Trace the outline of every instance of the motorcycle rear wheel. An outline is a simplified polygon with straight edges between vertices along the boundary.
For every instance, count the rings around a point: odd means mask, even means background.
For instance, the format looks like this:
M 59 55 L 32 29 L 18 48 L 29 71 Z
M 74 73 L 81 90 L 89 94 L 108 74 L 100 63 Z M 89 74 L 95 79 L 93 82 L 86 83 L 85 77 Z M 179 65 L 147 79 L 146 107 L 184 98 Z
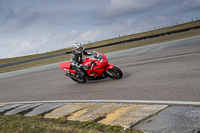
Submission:
M 112 75 L 109 75 L 107 76 L 113 79 L 118 79 L 122 78 L 123 74 L 122 72 L 118 67 L 114 66 L 112 69 L 108 70 Z

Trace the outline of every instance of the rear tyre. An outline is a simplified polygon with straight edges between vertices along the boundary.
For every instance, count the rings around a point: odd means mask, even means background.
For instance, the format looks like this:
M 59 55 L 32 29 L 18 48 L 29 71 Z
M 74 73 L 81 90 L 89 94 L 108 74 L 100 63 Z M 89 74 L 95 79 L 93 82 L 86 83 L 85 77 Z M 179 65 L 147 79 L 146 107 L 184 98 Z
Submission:
M 108 78 L 109 77 L 113 79 L 118 79 L 122 78 L 123 74 L 122 72 L 118 67 L 114 66 L 113 68 L 108 70 L 108 72 L 111 74 L 108 74 Z

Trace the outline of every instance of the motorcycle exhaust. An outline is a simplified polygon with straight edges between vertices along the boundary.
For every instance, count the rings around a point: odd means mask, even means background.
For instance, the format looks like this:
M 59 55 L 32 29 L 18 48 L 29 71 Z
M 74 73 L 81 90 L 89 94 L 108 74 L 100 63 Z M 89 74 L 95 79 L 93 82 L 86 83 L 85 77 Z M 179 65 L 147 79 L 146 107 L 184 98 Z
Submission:
M 65 75 L 69 77 L 79 81 L 81 82 L 84 81 L 74 76 L 69 73 L 65 73 Z

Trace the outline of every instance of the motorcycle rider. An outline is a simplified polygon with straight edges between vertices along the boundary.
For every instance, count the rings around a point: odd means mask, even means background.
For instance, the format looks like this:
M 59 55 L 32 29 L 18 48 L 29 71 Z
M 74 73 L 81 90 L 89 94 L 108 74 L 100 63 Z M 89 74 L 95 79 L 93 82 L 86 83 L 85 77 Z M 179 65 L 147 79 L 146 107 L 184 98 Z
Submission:
M 83 78 L 85 74 L 84 68 L 85 69 L 87 69 L 85 70 L 89 69 L 89 66 L 88 65 L 84 65 L 80 64 L 82 60 L 82 56 L 85 55 L 91 55 L 96 54 L 98 53 L 94 51 L 93 53 L 85 51 L 81 43 L 74 43 L 73 46 L 74 51 L 72 52 L 71 57 L 71 67 L 72 69 L 78 71 L 76 72 L 80 74 L 78 78 Z

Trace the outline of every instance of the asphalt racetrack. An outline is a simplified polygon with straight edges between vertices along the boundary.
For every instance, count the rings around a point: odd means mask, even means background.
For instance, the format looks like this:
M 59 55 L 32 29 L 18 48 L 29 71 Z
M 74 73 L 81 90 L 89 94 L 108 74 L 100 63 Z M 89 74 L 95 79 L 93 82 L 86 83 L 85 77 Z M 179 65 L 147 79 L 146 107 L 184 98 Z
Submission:
M 84 84 L 78 84 L 64 75 L 64 71 L 60 68 L 58 63 L 44 66 L 0 74 L 0 102 L 10 102 L 33 101 L 60 100 L 136 100 L 183 101 L 187 101 L 200 102 L 200 36 L 195 37 L 184 39 L 137 48 L 115 52 L 107 54 L 110 63 L 115 65 L 121 69 L 124 75 L 122 79 L 118 80 L 112 80 L 108 78 L 103 80 L 91 81 Z

